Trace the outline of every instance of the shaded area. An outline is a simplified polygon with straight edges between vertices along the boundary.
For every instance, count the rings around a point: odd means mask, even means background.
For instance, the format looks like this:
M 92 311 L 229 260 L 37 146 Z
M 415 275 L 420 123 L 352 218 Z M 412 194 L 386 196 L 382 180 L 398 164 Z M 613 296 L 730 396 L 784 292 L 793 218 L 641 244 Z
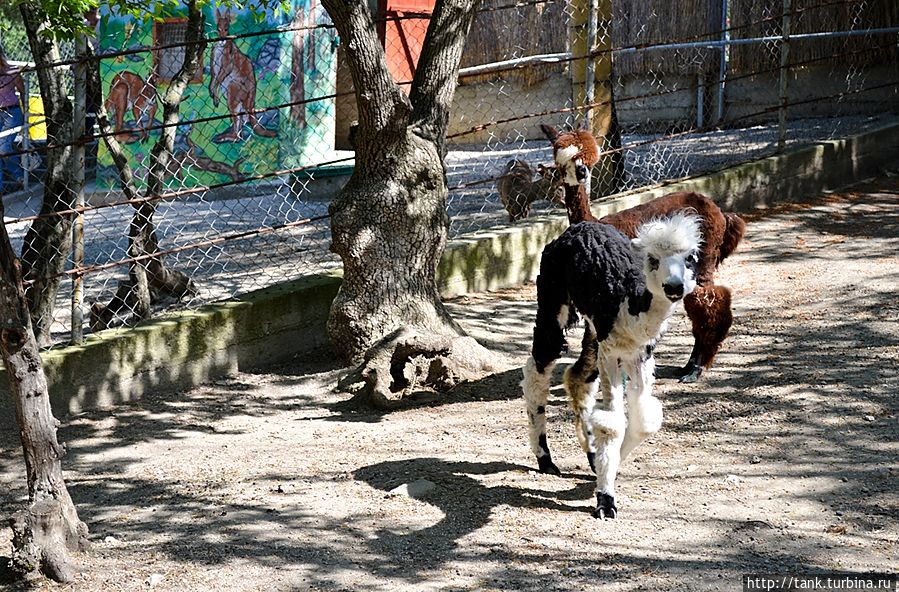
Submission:
M 410 590 L 734 589 L 749 572 L 890 571 L 899 539 L 899 444 L 895 438 L 899 404 L 899 306 L 895 297 L 899 268 L 894 242 L 899 233 L 899 179 L 884 178 L 850 192 L 760 213 L 751 219 L 746 240 L 722 271 L 722 283 L 734 289 L 736 323 L 713 369 L 695 386 L 661 378 L 656 389 L 665 406 L 665 426 L 621 469 L 619 520 L 600 522 L 591 518 L 593 480 L 573 433 L 571 413 L 559 387 L 550 402 L 548 437 L 564 477 L 538 475 L 528 447 L 519 383 L 533 323 L 533 287 L 463 297 L 450 303 L 453 313 L 483 343 L 509 357 L 507 369 L 412 409 L 389 413 L 349 410 L 332 390 L 342 369 L 324 353 L 269 372 L 246 373 L 183 393 L 146 397 L 139 403 L 67 418 L 59 438 L 70 446 L 64 465 L 73 497 L 95 543 L 82 583 L 61 590 L 137 589 L 152 573 L 163 575 L 160 590 L 256 590 L 262 581 L 271 589 Z M 13 442 L 3 442 L 0 458 L 1 509 L 7 514 L 24 496 L 21 457 Z M 679 315 L 657 353 L 660 366 L 677 366 L 687 357 L 692 341 L 686 319 Z M 419 499 L 392 492 L 396 487 L 419 480 L 429 480 L 435 487 Z M 0 534 L 0 555 L 8 554 L 8 540 Z M 578 334 L 568 336 L 576 354 Z

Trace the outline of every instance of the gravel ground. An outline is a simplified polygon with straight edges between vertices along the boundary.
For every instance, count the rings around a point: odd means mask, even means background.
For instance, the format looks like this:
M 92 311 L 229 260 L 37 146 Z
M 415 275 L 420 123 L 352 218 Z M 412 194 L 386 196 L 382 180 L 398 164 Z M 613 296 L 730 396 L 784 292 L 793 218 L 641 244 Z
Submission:
M 64 462 L 69 488 L 94 542 L 75 583 L 63 587 L 40 581 L 29 589 L 89 592 L 128 590 L 191 591 L 322 590 L 737 590 L 746 572 L 896 571 L 899 550 L 899 443 L 896 436 L 899 425 L 899 326 L 897 238 L 899 234 L 899 178 L 885 176 L 850 190 L 752 215 L 746 239 L 720 272 L 720 282 L 734 289 L 736 322 L 715 367 L 695 386 L 661 378 L 655 388 L 666 409 L 665 426 L 623 465 L 619 478 L 619 519 L 605 522 L 591 518 L 593 479 L 575 439 L 564 393 L 557 387 L 548 407 L 549 437 L 562 478 L 538 474 L 527 444 L 525 416 L 518 383 L 534 314 L 534 286 L 458 299 L 449 304 L 456 317 L 504 360 L 506 370 L 459 388 L 433 404 L 386 414 L 349 410 L 333 388 L 340 371 L 326 351 L 271 371 L 242 374 L 179 394 L 150 396 L 138 403 L 66 418 L 59 434 L 70 450 Z M 0 514 L 9 515 L 25 498 L 22 459 L 12 434 L 0 435 Z M 658 353 L 661 375 L 685 361 L 691 345 L 686 317 L 678 314 Z M 421 480 L 434 484 L 432 490 L 412 498 L 395 488 Z M 9 531 L 0 532 L 0 556 L 10 553 Z

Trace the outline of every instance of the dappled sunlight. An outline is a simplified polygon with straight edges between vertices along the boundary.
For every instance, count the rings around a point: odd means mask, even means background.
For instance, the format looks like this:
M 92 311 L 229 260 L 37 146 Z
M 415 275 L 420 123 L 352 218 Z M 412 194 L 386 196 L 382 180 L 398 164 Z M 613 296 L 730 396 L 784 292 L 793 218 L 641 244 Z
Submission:
M 503 370 L 403 410 L 380 412 L 352 407 L 334 387 L 345 369 L 328 353 L 298 359 L 272 370 L 240 373 L 182 393 L 147 393 L 137 402 L 67 417 L 59 433 L 69 450 L 64 462 L 69 489 L 94 543 L 85 577 L 96 583 L 112 577 L 123 561 L 140 567 L 116 580 L 124 589 L 139 589 L 151 573 L 163 573 L 171 589 L 251 589 L 261 581 L 274 589 L 430 590 L 523 589 L 670 588 L 683 577 L 691 589 L 734 588 L 744 572 L 825 570 L 886 571 L 893 564 L 899 537 L 899 503 L 896 496 L 899 338 L 897 334 L 899 269 L 893 247 L 899 191 L 878 189 L 869 209 L 863 193 L 834 195 L 806 207 L 784 208 L 753 216 L 744 242 L 720 271 L 720 282 L 734 289 L 735 323 L 713 367 L 691 386 L 661 376 L 654 387 L 665 408 L 665 424 L 623 464 L 618 482 L 619 518 L 611 522 L 592 519 L 594 480 L 573 431 L 573 416 L 560 382 L 571 357 L 563 358 L 554 370 L 546 433 L 562 477 L 539 474 L 530 450 L 520 387 L 522 365 L 529 352 L 535 311 L 535 286 L 455 298 L 447 306 L 468 332 L 503 359 Z M 24 498 L 24 466 L 14 437 L 0 448 L 0 509 L 10 514 Z M 656 353 L 660 371 L 683 365 L 693 344 L 689 320 L 679 311 Z M 413 497 L 396 488 L 416 482 L 427 483 L 427 492 Z M 579 352 L 581 328 L 569 330 L 569 357 Z M 0 555 L 8 552 L 8 538 L 0 538 Z

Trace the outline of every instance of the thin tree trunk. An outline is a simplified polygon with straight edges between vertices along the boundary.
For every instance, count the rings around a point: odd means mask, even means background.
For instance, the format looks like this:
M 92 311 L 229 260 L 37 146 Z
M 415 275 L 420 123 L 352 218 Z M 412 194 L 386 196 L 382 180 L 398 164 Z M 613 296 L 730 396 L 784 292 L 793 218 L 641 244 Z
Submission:
M 610 102 L 611 119 L 608 131 L 605 137 L 605 142 L 606 146 L 601 149 L 614 151 L 609 155 L 612 178 L 609 189 L 609 194 L 616 193 L 624 188 L 627 180 L 626 175 L 624 154 L 622 150 L 622 142 L 620 121 L 618 116 L 614 90 L 616 78 L 614 72 L 614 59 L 613 62 L 613 70 L 610 76 Z
M 12 569 L 22 575 L 38 570 L 58 583 L 71 581 L 74 574 L 70 552 L 87 550 L 87 526 L 80 521 L 65 485 L 60 461 L 66 451 L 57 440 L 57 423 L 52 414 L 47 386 L 36 341 L 32 329 L 19 268 L 4 225 L 0 224 L 0 317 L 2 321 L 0 332 L 0 349 L 11 387 L 25 460 L 29 500 L 28 507 L 16 513 L 10 520 L 13 537 Z
M 188 2 L 188 18 L 184 61 L 180 70 L 171 81 L 163 99 L 163 122 L 166 126 L 160 131 L 160 138 L 151 150 L 151 162 L 145 193 L 146 200 L 133 204 L 135 211 L 129 226 L 129 257 L 135 258 L 152 255 L 148 258 L 129 264 L 129 279 L 121 282 L 115 294 L 108 304 L 95 303 L 91 308 L 91 329 L 97 331 L 109 327 L 116 316 L 124 312 L 139 320 L 149 315 L 151 304 L 163 295 L 181 298 L 196 291 L 193 281 L 187 275 L 167 266 L 162 255 L 153 255 L 160 250 L 153 220 L 158 202 L 155 198 L 163 194 L 165 178 L 170 175 L 168 168 L 171 163 L 181 100 L 189 82 L 193 78 L 206 46 L 203 42 L 204 17 L 195 0 Z M 124 193 L 129 200 L 136 200 L 137 196 L 132 172 L 120 145 L 112 134 L 105 107 L 98 108 L 98 120 L 106 142 L 118 170 Z M 93 76 L 99 78 L 98 67 Z
M 44 181 L 44 196 L 39 218 L 33 222 L 25 237 L 22 250 L 22 267 L 25 280 L 31 282 L 25 292 L 35 337 L 40 348 L 49 345 L 54 303 L 69 250 L 72 215 L 52 216 L 54 212 L 72 209 L 76 198 L 73 188 L 73 163 L 71 142 L 73 138 L 73 106 L 67 97 L 61 69 L 45 67 L 60 59 L 59 45 L 43 30 L 49 26 L 49 18 L 38 1 L 25 0 L 20 7 L 37 72 L 46 121 L 48 145 L 63 145 L 47 151 L 47 170 Z
M 341 257 L 344 269 L 343 281 L 328 318 L 328 332 L 339 356 L 363 365 L 353 374 L 368 385 L 361 390 L 369 401 L 382 406 L 412 381 L 403 378 L 405 365 L 413 359 L 442 358 L 447 366 L 455 367 L 452 358 L 467 358 L 475 372 L 489 368 L 489 355 L 480 347 L 454 348 L 453 339 L 467 337 L 442 304 L 436 284 L 436 270 L 447 239 L 449 218 L 446 211 L 447 187 L 443 158 L 449 109 L 455 88 L 460 58 L 477 0 L 450 0 L 438 2 L 433 13 L 409 97 L 395 83 L 387 67 L 383 50 L 366 1 L 323 0 L 343 42 L 358 102 L 359 124 L 356 139 L 356 165 L 351 179 L 330 206 L 332 238 L 331 249 Z M 414 372 L 431 374 L 424 366 Z M 442 377 L 433 380 L 446 384 Z

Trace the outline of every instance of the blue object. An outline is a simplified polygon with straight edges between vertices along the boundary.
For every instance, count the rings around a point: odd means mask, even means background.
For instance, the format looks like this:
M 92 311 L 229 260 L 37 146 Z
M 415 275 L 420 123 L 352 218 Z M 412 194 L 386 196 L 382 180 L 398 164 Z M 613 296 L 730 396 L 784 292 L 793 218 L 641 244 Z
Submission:
M 23 171 L 21 167 L 21 155 L 16 154 L 12 155 L 7 155 L 16 151 L 15 139 L 18 133 L 13 131 L 23 126 L 24 122 L 23 112 L 19 106 L 0 108 L 0 187 L 3 193 L 9 193 L 20 188 L 23 176 Z

